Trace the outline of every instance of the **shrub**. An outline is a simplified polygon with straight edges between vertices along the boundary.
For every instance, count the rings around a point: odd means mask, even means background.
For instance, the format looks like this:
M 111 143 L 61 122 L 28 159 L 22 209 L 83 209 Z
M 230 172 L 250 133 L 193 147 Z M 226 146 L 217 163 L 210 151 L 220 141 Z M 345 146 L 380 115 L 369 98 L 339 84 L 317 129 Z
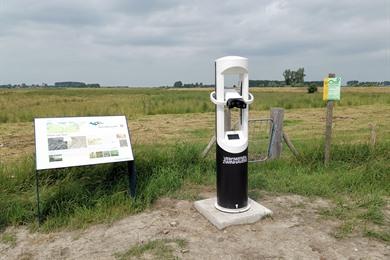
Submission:
M 317 92 L 318 89 L 317 86 L 313 85 L 309 85 L 311 86 L 308 86 L 307 91 L 309 94 Z

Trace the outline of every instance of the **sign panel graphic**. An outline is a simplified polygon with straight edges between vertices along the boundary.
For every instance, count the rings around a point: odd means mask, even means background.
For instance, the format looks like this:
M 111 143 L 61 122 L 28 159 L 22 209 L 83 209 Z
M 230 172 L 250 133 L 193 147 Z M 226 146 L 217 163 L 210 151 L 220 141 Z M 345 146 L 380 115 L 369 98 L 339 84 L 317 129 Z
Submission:
M 87 165 L 125 161 L 130 161 L 134 160 L 131 146 L 129 133 L 125 116 L 100 116 L 98 117 L 74 117 L 52 118 L 38 118 L 34 119 L 35 133 L 36 157 L 36 169 L 38 170 L 58 168 Z
M 340 100 L 341 82 L 341 78 L 339 77 L 335 77 L 337 78 L 326 78 L 324 79 L 323 98 L 324 101 L 331 100 Z

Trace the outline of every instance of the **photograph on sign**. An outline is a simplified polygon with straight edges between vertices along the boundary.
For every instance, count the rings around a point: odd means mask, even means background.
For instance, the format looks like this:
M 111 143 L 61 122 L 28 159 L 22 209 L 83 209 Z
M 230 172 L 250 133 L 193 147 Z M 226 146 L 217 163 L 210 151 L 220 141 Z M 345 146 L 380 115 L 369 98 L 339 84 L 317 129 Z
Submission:
M 74 117 L 52 118 L 38 118 L 34 119 L 35 133 L 36 157 L 36 170 L 58 168 L 125 161 L 129 161 L 134 160 L 131 146 L 129 133 L 125 116 L 102 116 L 98 117 Z

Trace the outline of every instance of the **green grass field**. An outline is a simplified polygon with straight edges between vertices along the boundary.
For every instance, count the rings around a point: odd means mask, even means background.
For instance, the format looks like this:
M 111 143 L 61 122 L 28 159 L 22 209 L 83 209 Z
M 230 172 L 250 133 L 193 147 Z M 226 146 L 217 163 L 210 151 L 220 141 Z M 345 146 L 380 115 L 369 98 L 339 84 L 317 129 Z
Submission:
M 129 198 L 127 192 L 128 181 L 124 163 L 44 171 L 40 175 L 43 223 L 41 231 L 82 228 L 94 223 L 109 223 L 127 215 L 140 212 L 151 205 L 158 198 L 164 196 L 194 200 L 204 186 L 213 187 L 215 182 L 215 162 L 212 152 L 207 159 L 201 159 L 199 155 L 213 133 L 214 107 L 209 100 L 209 90 L 135 89 L 39 89 L 35 90 L 0 90 L 0 142 L 5 144 L 0 155 L 0 228 L 12 225 L 26 225 L 35 230 L 35 189 L 32 130 L 31 124 L 34 117 L 106 115 L 126 114 L 135 143 L 134 148 L 138 173 L 138 197 L 134 200 Z M 280 106 L 286 108 L 285 129 L 302 155 L 299 161 L 285 148 L 282 159 L 259 164 L 250 164 L 249 181 L 251 196 L 264 192 L 275 193 L 289 193 L 327 198 L 334 202 L 334 211 L 325 210 L 321 213 L 324 217 L 342 219 L 342 224 L 335 236 L 340 238 L 356 232 L 385 241 L 390 241 L 390 221 L 387 213 L 390 193 L 390 88 L 343 89 L 342 100 L 335 108 L 334 140 L 331 165 L 323 168 L 322 138 L 324 126 L 324 104 L 319 93 L 309 95 L 303 89 L 279 88 L 275 89 L 253 89 L 256 101 L 251 108 L 251 117 L 268 117 L 270 107 Z M 367 143 L 370 137 L 369 122 L 377 125 L 377 143 L 374 148 Z M 13 137 L 24 136 L 23 142 L 12 147 L 7 147 Z M 26 152 L 13 154 L 12 159 L 7 157 L 11 152 L 20 148 Z
M 114 115 L 123 114 L 132 119 L 138 118 L 145 115 L 194 113 L 213 112 L 214 106 L 209 99 L 210 89 L 195 90 L 159 89 L 115 89 L 104 88 L 100 89 L 37 89 L 15 90 L 0 90 L 0 123 L 25 122 L 32 122 L 34 117 L 71 116 Z M 255 101 L 251 107 L 254 111 L 266 110 L 272 107 L 282 107 L 286 109 L 307 108 L 319 108 L 324 106 L 321 97 L 321 93 L 307 94 L 305 88 L 284 88 L 284 92 L 268 89 L 254 89 Z M 379 104 L 390 105 L 389 89 L 372 88 L 377 91 L 355 91 L 347 89 L 345 94 L 338 104 L 340 106 L 355 106 Z

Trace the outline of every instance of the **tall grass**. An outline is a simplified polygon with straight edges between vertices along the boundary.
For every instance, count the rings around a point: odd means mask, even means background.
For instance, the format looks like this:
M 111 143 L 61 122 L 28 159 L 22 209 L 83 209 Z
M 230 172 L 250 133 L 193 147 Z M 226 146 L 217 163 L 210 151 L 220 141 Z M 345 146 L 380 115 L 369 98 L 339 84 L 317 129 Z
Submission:
M 100 89 L 44 89 L 0 90 L 0 123 L 15 122 L 31 122 L 34 117 L 77 116 L 108 115 L 124 114 L 129 118 L 134 118 L 145 115 L 166 114 L 177 114 L 207 112 L 213 112 L 215 108 L 209 99 L 209 90 L 181 90 L 137 88 L 133 89 L 115 89 L 104 88 Z M 320 107 L 324 105 L 321 97 L 321 93 L 311 94 L 287 91 L 284 93 L 269 91 L 254 92 L 255 100 L 250 109 L 255 110 L 265 110 L 277 106 L 282 107 L 286 109 Z M 370 93 L 347 91 L 338 105 L 343 106 L 354 106 L 374 104 L 390 104 L 390 94 Z
M 387 143 L 380 144 L 374 149 L 367 144 L 339 145 L 332 145 L 332 160 L 330 166 L 325 168 L 323 164 L 323 148 L 314 143 L 304 148 L 301 160 L 283 160 L 268 162 L 261 165 L 251 165 L 249 183 L 250 189 L 259 189 L 280 193 L 290 193 L 313 197 L 317 196 L 327 198 L 334 202 L 334 206 L 318 210 L 324 217 L 335 218 L 342 222 L 334 232 L 335 238 L 342 238 L 354 233 L 358 233 L 385 241 L 389 241 L 390 233 L 390 223 L 384 212 L 390 195 L 390 148 Z
M 178 145 L 162 151 L 149 147 L 136 149 L 136 162 L 138 183 L 136 199 L 131 199 L 128 194 L 128 179 L 126 163 L 111 164 L 44 171 L 40 171 L 41 201 L 41 213 L 44 219 L 43 230 L 53 230 L 60 227 L 80 228 L 92 223 L 109 222 L 125 215 L 139 212 L 146 208 L 158 197 L 172 193 L 179 188 L 185 178 L 190 178 L 197 182 L 203 179 L 205 174 L 212 169 L 208 163 L 204 164 L 200 163 L 198 156 L 200 150 L 193 146 Z M 1 165 L 0 170 L 0 228 L 9 225 L 22 225 L 27 224 L 35 226 L 36 214 L 35 179 L 34 164 L 32 158 L 27 158 L 23 161 L 10 165 Z
M 332 145 L 332 159 L 331 164 L 328 168 L 323 167 L 323 151 L 322 147 L 313 143 L 305 149 L 301 149 L 303 152 L 301 160 L 283 160 L 268 162 L 264 164 L 255 164 L 250 167 L 250 179 L 249 184 L 254 188 L 262 188 L 271 191 L 292 193 L 310 196 L 332 197 L 345 195 L 349 196 L 354 194 L 358 197 L 367 196 L 374 194 L 379 195 L 390 195 L 390 164 L 388 163 L 390 159 L 390 147 L 386 144 L 380 144 L 374 149 L 365 144 L 341 145 Z
M 128 178 L 125 163 L 110 164 L 44 171 L 40 172 L 40 178 L 43 224 L 40 229 L 47 231 L 63 228 L 82 228 L 94 223 L 111 222 L 127 215 L 139 212 L 148 207 L 159 197 L 183 194 L 188 198 L 198 198 L 197 189 L 189 189 L 185 192 L 181 192 L 183 184 L 193 186 L 200 184 L 214 186 L 215 182 L 215 162 L 211 157 L 204 160 L 198 157 L 203 144 L 188 143 L 180 145 L 162 144 L 134 146 L 138 179 L 137 198 L 131 199 L 128 194 Z M 257 164 L 249 164 L 249 186 L 252 191 L 264 190 L 279 193 L 292 193 L 307 196 L 320 196 L 334 200 L 336 207 L 322 212 L 324 216 L 335 217 L 343 221 L 338 237 L 352 230 L 359 223 L 364 223 L 364 235 L 386 240 L 390 237 L 388 230 L 378 232 L 368 225 L 390 226 L 383 212 L 390 194 L 390 147 L 387 138 L 377 139 L 381 142 L 374 148 L 360 143 L 362 139 L 354 140 L 353 144 L 339 143 L 332 146 L 332 160 L 329 167 L 324 168 L 322 163 L 323 153 L 321 141 L 314 135 L 294 142 L 301 154 L 300 161 L 288 156 L 280 160 Z M 29 89 L 27 90 L 0 90 L 0 123 L 31 122 L 34 117 L 108 115 L 124 114 L 130 119 L 146 115 L 163 114 L 179 114 L 201 112 L 213 112 L 215 108 L 209 100 L 209 90 L 125 89 Z M 26 225 L 36 229 L 36 207 L 34 162 L 32 156 L 26 158 L 0 165 L 0 229 L 10 225 Z M 255 92 L 255 103 L 251 106 L 251 110 L 265 110 L 272 106 L 280 106 L 287 109 L 324 106 L 319 94 L 309 94 L 289 91 L 285 93 L 261 90 Z M 344 106 L 356 106 L 372 104 L 390 105 L 390 95 L 348 90 L 337 105 Z M 285 120 L 286 128 L 302 122 L 298 120 Z M 207 131 L 195 129 L 193 133 L 202 137 Z M 382 129 L 387 127 L 383 122 Z
M 198 156 L 201 150 L 199 146 L 191 144 L 181 144 L 160 149 L 152 146 L 135 147 L 138 182 L 137 196 L 134 200 L 128 197 L 128 178 L 125 164 L 112 164 L 43 171 L 40 174 L 43 223 L 42 229 L 50 231 L 60 228 L 82 228 L 92 223 L 111 222 L 126 215 L 139 212 L 148 207 L 160 196 L 174 195 L 184 183 L 201 184 L 215 186 L 215 161 L 211 158 L 202 161 Z M 335 145 L 333 151 L 333 161 L 327 169 L 322 166 L 322 149 L 313 145 L 308 146 L 299 161 L 291 157 L 282 160 L 272 161 L 262 164 L 250 164 L 249 177 L 250 189 L 265 190 L 272 192 L 293 193 L 308 196 L 320 196 L 340 201 L 341 208 L 331 212 L 340 212 L 344 217 L 351 213 L 342 206 L 347 202 L 353 201 L 351 208 L 365 209 L 357 218 L 375 224 L 386 224 L 382 211 L 385 204 L 383 198 L 390 195 L 390 170 L 389 166 L 390 154 L 389 146 L 380 144 L 375 149 L 363 144 Z M 22 162 L 0 166 L 0 227 L 25 224 L 35 227 L 35 213 L 34 164 L 32 158 L 27 158 Z

